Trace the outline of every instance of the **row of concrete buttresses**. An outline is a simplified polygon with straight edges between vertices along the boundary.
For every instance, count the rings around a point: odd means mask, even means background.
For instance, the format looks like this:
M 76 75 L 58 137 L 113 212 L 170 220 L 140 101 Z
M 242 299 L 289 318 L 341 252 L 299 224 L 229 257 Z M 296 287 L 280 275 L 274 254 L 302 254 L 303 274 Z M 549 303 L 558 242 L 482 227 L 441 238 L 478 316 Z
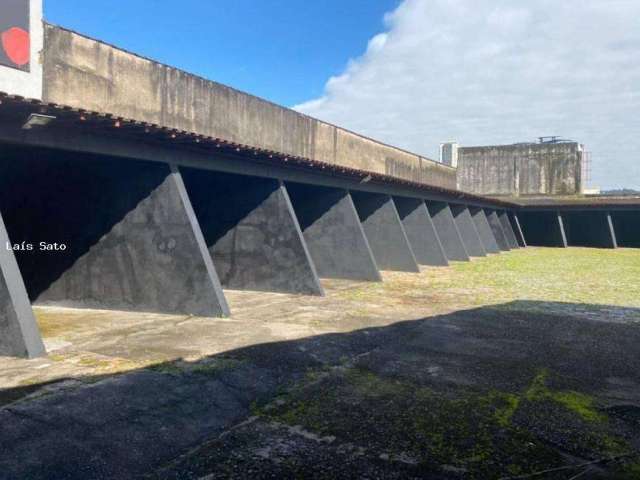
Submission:
M 230 314 L 222 288 L 323 295 L 320 278 L 341 278 L 362 281 L 381 281 L 380 270 L 419 272 L 419 265 L 446 266 L 450 260 L 461 261 L 526 245 L 515 213 L 502 208 L 468 204 L 421 196 L 399 195 L 398 189 L 378 184 L 375 191 L 367 191 L 367 185 L 331 186 L 310 174 L 308 178 L 274 178 L 127 158 L 117 158 L 80 151 L 80 144 L 71 149 L 48 146 L 37 138 L 46 136 L 45 130 L 34 129 L 19 142 L 4 144 L 0 170 L 2 180 L 0 243 L 16 248 L 1 248 L 2 283 L 0 289 L 4 308 L 0 325 L 0 354 L 33 357 L 46 353 L 30 304 L 219 316 Z M 40 250 L 42 241 L 66 246 L 63 251 Z M 109 139 L 112 148 L 118 148 L 114 139 Z M 172 148 L 171 152 L 178 157 L 182 154 Z

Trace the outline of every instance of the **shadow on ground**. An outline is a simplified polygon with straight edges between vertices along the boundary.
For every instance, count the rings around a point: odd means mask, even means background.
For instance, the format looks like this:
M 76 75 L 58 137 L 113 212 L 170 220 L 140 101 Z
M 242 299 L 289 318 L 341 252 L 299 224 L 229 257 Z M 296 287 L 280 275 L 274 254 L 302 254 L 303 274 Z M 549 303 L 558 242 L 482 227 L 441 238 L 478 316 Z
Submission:
M 0 390 L 0 479 L 83 479 L 143 478 L 155 479 L 290 478 L 560 478 L 640 478 L 640 310 L 607 306 L 558 304 L 553 307 L 568 314 L 548 314 L 548 304 L 540 302 L 514 302 L 358 331 L 252 346 L 190 362 L 179 360 L 117 375 L 63 380 L 54 384 Z

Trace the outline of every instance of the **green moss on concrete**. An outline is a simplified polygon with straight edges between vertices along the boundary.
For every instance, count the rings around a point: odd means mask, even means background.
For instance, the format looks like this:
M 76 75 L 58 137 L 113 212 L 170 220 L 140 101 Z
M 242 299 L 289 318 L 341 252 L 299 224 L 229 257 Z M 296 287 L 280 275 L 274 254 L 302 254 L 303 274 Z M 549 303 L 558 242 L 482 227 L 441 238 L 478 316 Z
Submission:
M 640 479 L 640 460 L 636 460 L 638 461 L 633 461 L 621 467 L 619 473 L 617 477 L 621 480 L 635 480 Z
M 177 376 L 183 374 L 184 370 L 176 360 L 172 362 L 165 362 L 149 366 L 145 369 L 155 372 L 169 375 L 173 375 Z
M 212 357 L 214 358 L 205 359 L 195 362 L 188 362 L 181 360 L 160 363 L 146 367 L 148 370 L 171 375 L 196 374 L 211 376 L 216 376 L 222 372 L 236 368 L 242 365 L 243 361 L 238 359 L 223 357 Z
M 514 394 L 499 392 L 494 392 L 489 397 L 495 406 L 495 411 L 494 416 L 498 424 L 503 427 L 507 427 L 511 425 L 511 420 L 520 405 L 520 397 Z
M 528 401 L 535 402 L 546 400 L 550 400 L 559 403 L 568 410 L 580 416 L 585 420 L 592 422 L 599 422 L 606 421 L 606 416 L 600 413 L 595 407 L 593 397 L 585 394 L 574 391 L 553 391 L 547 387 L 547 381 L 549 374 L 548 370 L 543 370 L 538 373 L 525 393 L 525 397 Z
M 221 357 L 217 357 L 204 361 L 198 362 L 194 364 L 188 364 L 186 370 L 193 373 L 205 375 L 211 375 L 215 376 L 224 371 L 228 371 L 241 366 L 243 362 L 237 359 Z
M 393 378 L 388 378 L 363 369 L 342 367 L 332 372 L 322 371 L 321 375 L 311 374 L 288 392 L 265 406 L 254 406 L 253 413 L 289 425 L 299 425 L 319 435 L 331 435 L 346 443 L 366 446 L 376 454 L 387 454 L 391 458 L 408 457 L 421 464 L 421 468 L 438 470 L 439 466 L 448 465 L 466 470 L 469 478 L 491 478 L 491 473 L 499 470 L 516 475 L 566 464 L 566 460 L 553 444 L 548 444 L 522 422 L 520 409 L 526 405 L 544 413 L 544 402 L 552 402 L 561 409 L 553 415 L 564 416 L 578 422 L 576 428 L 580 430 L 578 450 L 604 456 L 623 453 L 629 450 L 624 440 L 609 433 L 607 417 L 597 411 L 593 398 L 580 392 L 555 390 L 548 386 L 549 372 L 540 370 L 527 388 L 520 392 L 462 390 L 447 394 Z
M 385 378 L 363 369 L 352 368 L 332 374 L 320 385 L 313 386 L 297 385 L 290 393 L 267 406 L 253 409 L 255 413 L 289 425 L 300 425 L 320 435 L 332 435 L 357 445 L 371 445 L 377 453 L 388 453 L 391 458 L 407 456 L 421 463 L 427 468 L 443 465 L 453 465 L 481 473 L 491 465 L 492 459 L 501 459 L 512 466 L 511 471 L 519 472 L 531 465 L 556 464 L 561 460 L 555 453 L 526 432 L 512 427 L 509 421 L 518 407 L 519 399 L 516 395 L 499 392 L 484 394 L 469 392 L 462 397 L 448 398 L 428 388 L 415 386 L 395 379 Z

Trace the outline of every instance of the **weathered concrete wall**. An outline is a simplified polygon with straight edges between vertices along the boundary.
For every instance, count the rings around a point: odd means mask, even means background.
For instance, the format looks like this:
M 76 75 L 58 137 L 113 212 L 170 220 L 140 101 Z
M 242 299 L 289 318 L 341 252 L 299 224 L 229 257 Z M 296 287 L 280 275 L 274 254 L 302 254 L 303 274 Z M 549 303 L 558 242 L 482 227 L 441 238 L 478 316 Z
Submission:
M 159 163 L 128 161 L 71 153 L 3 146 L 3 156 L 0 160 L 0 204 L 11 242 L 20 246 L 15 253 L 30 299 L 35 303 L 45 305 L 217 316 L 228 314 L 228 309 L 206 250 L 178 174 L 168 166 Z
M 323 291 L 316 273 L 315 267 L 309 255 L 298 223 L 285 188 L 278 180 L 227 174 L 217 172 L 185 168 L 181 171 L 208 248 L 223 286 L 232 289 L 239 289 L 323 295 Z
M 424 200 L 404 197 L 394 197 L 394 201 L 412 249 L 419 264 L 434 266 L 448 266 L 448 261 L 445 253 L 430 216 L 425 204 Z
M 489 224 L 484 210 L 480 208 L 469 207 L 469 210 L 476 227 L 484 248 L 487 253 L 500 253 L 501 250 L 497 243 L 495 236 Z
M 448 260 L 457 261 L 469 261 L 469 256 L 461 237 L 452 214 L 449 204 L 443 202 L 427 201 L 426 204 L 435 228 Z
M 44 97 L 45 101 L 98 111 L 258 147 L 335 164 L 450 188 L 456 188 L 456 174 L 454 169 L 420 156 L 392 147 L 309 117 L 231 88 L 146 59 L 97 41 L 57 27 L 46 25 L 44 57 Z
M 558 144 L 522 144 L 514 145 L 460 148 L 458 155 L 458 188 L 464 191 L 476 194 L 498 196 L 556 195 L 573 195 L 580 194 L 583 187 L 582 178 L 582 153 L 580 145 L 576 143 L 560 143 Z
M 352 197 L 361 222 L 378 267 L 384 270 L 419 272 L 419 267 L 393 200 L 390 196 L 354 191 Z
M 506 211 L 498 211 L 497 214 L 503 228 L 507 242 L 511 250 L 519 248 L 519 244 L 514 230 L 508 215 Z
M 320 277 L 375 281 L 381 281 L 382 279 L 350 194 L 346 190 L 327 188 L 287 182 L 286 186 L 310 254 Z
M 510 251 L 509 245 L 506 234 L 503 228 L 502 224 L 496 211 L 492 209 L 485 209 L 485 213 L 490 227 L 498 245 L 501 251 Z
M 481 257 L 486 256 L 486 251 L 483 246 L 481 238 L 469 211 L 468 207 L 464 205 L 451 204 L 450 207 L 452 213 L 459 233 L 468 255 L 472 257 Z

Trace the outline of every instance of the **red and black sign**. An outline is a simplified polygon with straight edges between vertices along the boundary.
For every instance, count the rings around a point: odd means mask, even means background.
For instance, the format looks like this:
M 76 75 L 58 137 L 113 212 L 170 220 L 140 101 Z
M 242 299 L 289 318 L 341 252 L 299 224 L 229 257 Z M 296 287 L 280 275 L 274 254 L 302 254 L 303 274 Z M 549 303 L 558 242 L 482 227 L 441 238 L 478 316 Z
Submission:
M 30 65 L 30 33 L 29 10 L 29 0 L 0 0 L 0 65 L 8 66 L 25 71 L 29 71 Z

